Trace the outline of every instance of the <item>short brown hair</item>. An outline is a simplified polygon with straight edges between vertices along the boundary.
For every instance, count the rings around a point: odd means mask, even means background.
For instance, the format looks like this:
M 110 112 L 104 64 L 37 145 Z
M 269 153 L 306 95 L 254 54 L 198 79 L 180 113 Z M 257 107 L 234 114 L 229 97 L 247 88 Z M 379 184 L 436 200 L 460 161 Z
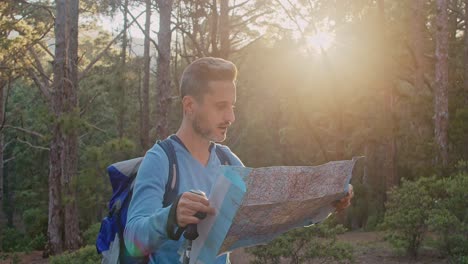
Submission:
M 181 98 L 187 95 L 193 96 L 198 100 L 202 99 L 203 95 L 210 92 L 208 84 L 209 81 L 235 81 L 237 76 L 237 68 L 232 62 L 220 58 L 208 57 L 203 57 L 194 61 L 188 66 L 187 66 L 182 75 L 180 83 L 180 94 Z

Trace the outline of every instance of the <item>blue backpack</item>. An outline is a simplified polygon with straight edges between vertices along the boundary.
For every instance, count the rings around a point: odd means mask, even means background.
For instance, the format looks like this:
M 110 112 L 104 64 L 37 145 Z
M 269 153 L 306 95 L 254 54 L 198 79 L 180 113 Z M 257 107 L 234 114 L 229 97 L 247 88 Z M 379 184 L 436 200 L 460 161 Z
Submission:
M 137 257 L 131 256 L 126 249 L 124 242 L 123 235 L 126 224 L 128 207 L 132 197 L 134 181 L 143 158 L 144 157 L 123 161 L 110 165 L 107 169 L 111 184 L 113 193 L 108 205 L 109 213 L 102 221 L 96 242 L 97 253 L 102 254 L 102 263 L 114 264 L 119 263 L 123 264 L 138 263 L 148 263 L 149 260 L 148 256 Z M 168 180 L 165 189 L 163 200 L 163 207 L 170 206 L 178 195 L 178 180 L 179 170 L 175 151 L 170 138 L 156 142 L 164 151 L 168 158 L 169 166 Z M 216 153 L 222 165 L 230 165 L 230 161 L 228 156 L 220 147 L 216 147 Z M 177 141 L 177 137 L 172 136 L 171 138 Z

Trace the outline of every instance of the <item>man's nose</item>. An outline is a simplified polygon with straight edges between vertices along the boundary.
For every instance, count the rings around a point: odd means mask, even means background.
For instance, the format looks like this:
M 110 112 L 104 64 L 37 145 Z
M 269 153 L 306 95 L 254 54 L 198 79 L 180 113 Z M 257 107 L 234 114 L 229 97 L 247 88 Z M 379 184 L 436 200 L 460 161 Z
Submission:
M 235 120 L 235 115 L 234 110 L 232 107 L 231 109 L 227 111 L 225 118 L 226 118 L 226 121 L 230 121 L 228 122 L 233 123 Z

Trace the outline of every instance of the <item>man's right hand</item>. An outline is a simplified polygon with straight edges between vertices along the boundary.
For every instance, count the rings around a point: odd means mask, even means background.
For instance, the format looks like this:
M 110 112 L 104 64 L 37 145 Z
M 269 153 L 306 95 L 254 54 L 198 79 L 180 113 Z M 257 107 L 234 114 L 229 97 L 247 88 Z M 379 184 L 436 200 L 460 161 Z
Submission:
M 194 216 L 197 212 L 201 212 L 213 215 L 215 214 L 215 209 L 209 206 L 209 201 L 204 193 L 201 195 L 190 192 L 186 192 L 182 194 L 179 200 L 177 207 L 176 217 L 178 226 L 183 228 L 190 224 L 198 224 L 201 220 Z

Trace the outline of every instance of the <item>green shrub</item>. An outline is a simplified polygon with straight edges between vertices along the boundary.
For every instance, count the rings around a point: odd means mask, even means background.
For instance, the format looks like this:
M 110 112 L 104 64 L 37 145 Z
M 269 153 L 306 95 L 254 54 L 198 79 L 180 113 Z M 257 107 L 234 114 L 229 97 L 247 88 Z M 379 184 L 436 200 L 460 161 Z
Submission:
M 468 264 L 468 256 L 457 256 L 452 259 L 450 263 L 463 264 Z
M 382 214 L 374 213 L 368 217 L 365 229 L 367 231 L 374 231 L 378 230 L 380 226 L 379 225 L 382 221 L 383 216 L 382 218 L 383 212 Z
M 25 234 L 14 228 L 13 228 L 8 227 L 3 230 L 2 229 L 1 237 L 2 243 L 1 243 L 3 252 L 29 251 L 29 249 L 28 245 L 29 241 L 26 236 Z
M 41 233 L 39 234 L 30 240 L 27 247 L 32 250 L 44 250 L 47 241 L 47 237 L 43 234 Z
M 413 182 L 403 180 L 402 186 L 398 189 L 393 190 L 390 194 L 389 199 L 386 205 L 387 209 L 383 225 L 388 232 L 387 237 L 393 246 L 404 249 L 413 256 L 417 256 L 417 252 L 428 230 L 434 234 L 434 239 L 433 243 L 443 255 L 448 256 L 452 259 L 462 259 L 468 255 L 468 206 L 466 206 L 468 198 L 468 173 L 462 171 L 450 177 L 437 179 L 436 177 L 426 178 Z
M 94 245 L 97 237 L 97 235 L 99 232 L 101 223 L 96 223 L 92 225 L 83 233 L 84 240 L 87 246 L 88 245 Z
M 1 242 L 2 248 L 1 246 L 1 251 L 6 252 L 25 252 L 33 250 L 43 250 L 45 246 L 46 241 L 46 237 L 43 233 L 39 233 L 35 236 L 31 238 L 28 234 L 22 232 L 14 228 L 5 228 L 0 235 Z
M 403 179 L 401 187 L 397 189 L 392 190 L 389 196 L 389 199 L 386 204 L 387 210 L 384 219 L 383 226 L 387 231 L 386 237 L 392 245 L 398 249 L 405 249 L 411 255 L 416 257 L 419 249 L 426 233 L 428 228 L 427 220 L 432 209 L 433 205 L 433 199 L 430 191 L 432 182 L 435 182 L 435 178 L 423 178 L 415 182 L 407 181 Z
M 340 225 L 332 227 L 328 222 L 320 224 L 314 225 L 308 227 L 300 228 L 292 230 L 280 236 L 266 245 L 262 246 L 258 246 L 248 249 L 248 252 L 252 254 L 255 258 L 252 264 L 279 263 L 281 257 L 287 259 L 292 263 L 303 263 L 309 260 L 315 259 L 319 259 L 323 261 L 335 261 L 339 263 L 345 263 L 354 262 L 353 253 L 353 249 L 351 245 L 344 243 L 338 243 L 335 236 L 345 232 L 345 228 Z
M 468 173 L 459 173 L 449 178 L 439 180 L 436 186 L 440 188 L 435 193 L 437 196 L 434 208 L 428 220 L 429 227 L 432 232 L 437 235 L 436 245 L 443 254 L 452 258 L 460 256 L 468 256 L 468 208 L 467 204 L 468 196 L 466 191 L 468 188 Z
M 71 252 L 67 253 L 57 256 L 52 257 L 50 261 L 50 264 L 97 264 L 101 263 L 101 257 L 96 251 L 95 247 L 90 245 L 85 247 L 84 247 L 74 252 Z
M 23 219 L 26 229 L 27 234 L 31 237 L 42 236 L 46 234 L 47 228 L 48 218 L 47 211 L 45 211 L 41 208 L 32 208 L 28 209 L 23 212 Z

